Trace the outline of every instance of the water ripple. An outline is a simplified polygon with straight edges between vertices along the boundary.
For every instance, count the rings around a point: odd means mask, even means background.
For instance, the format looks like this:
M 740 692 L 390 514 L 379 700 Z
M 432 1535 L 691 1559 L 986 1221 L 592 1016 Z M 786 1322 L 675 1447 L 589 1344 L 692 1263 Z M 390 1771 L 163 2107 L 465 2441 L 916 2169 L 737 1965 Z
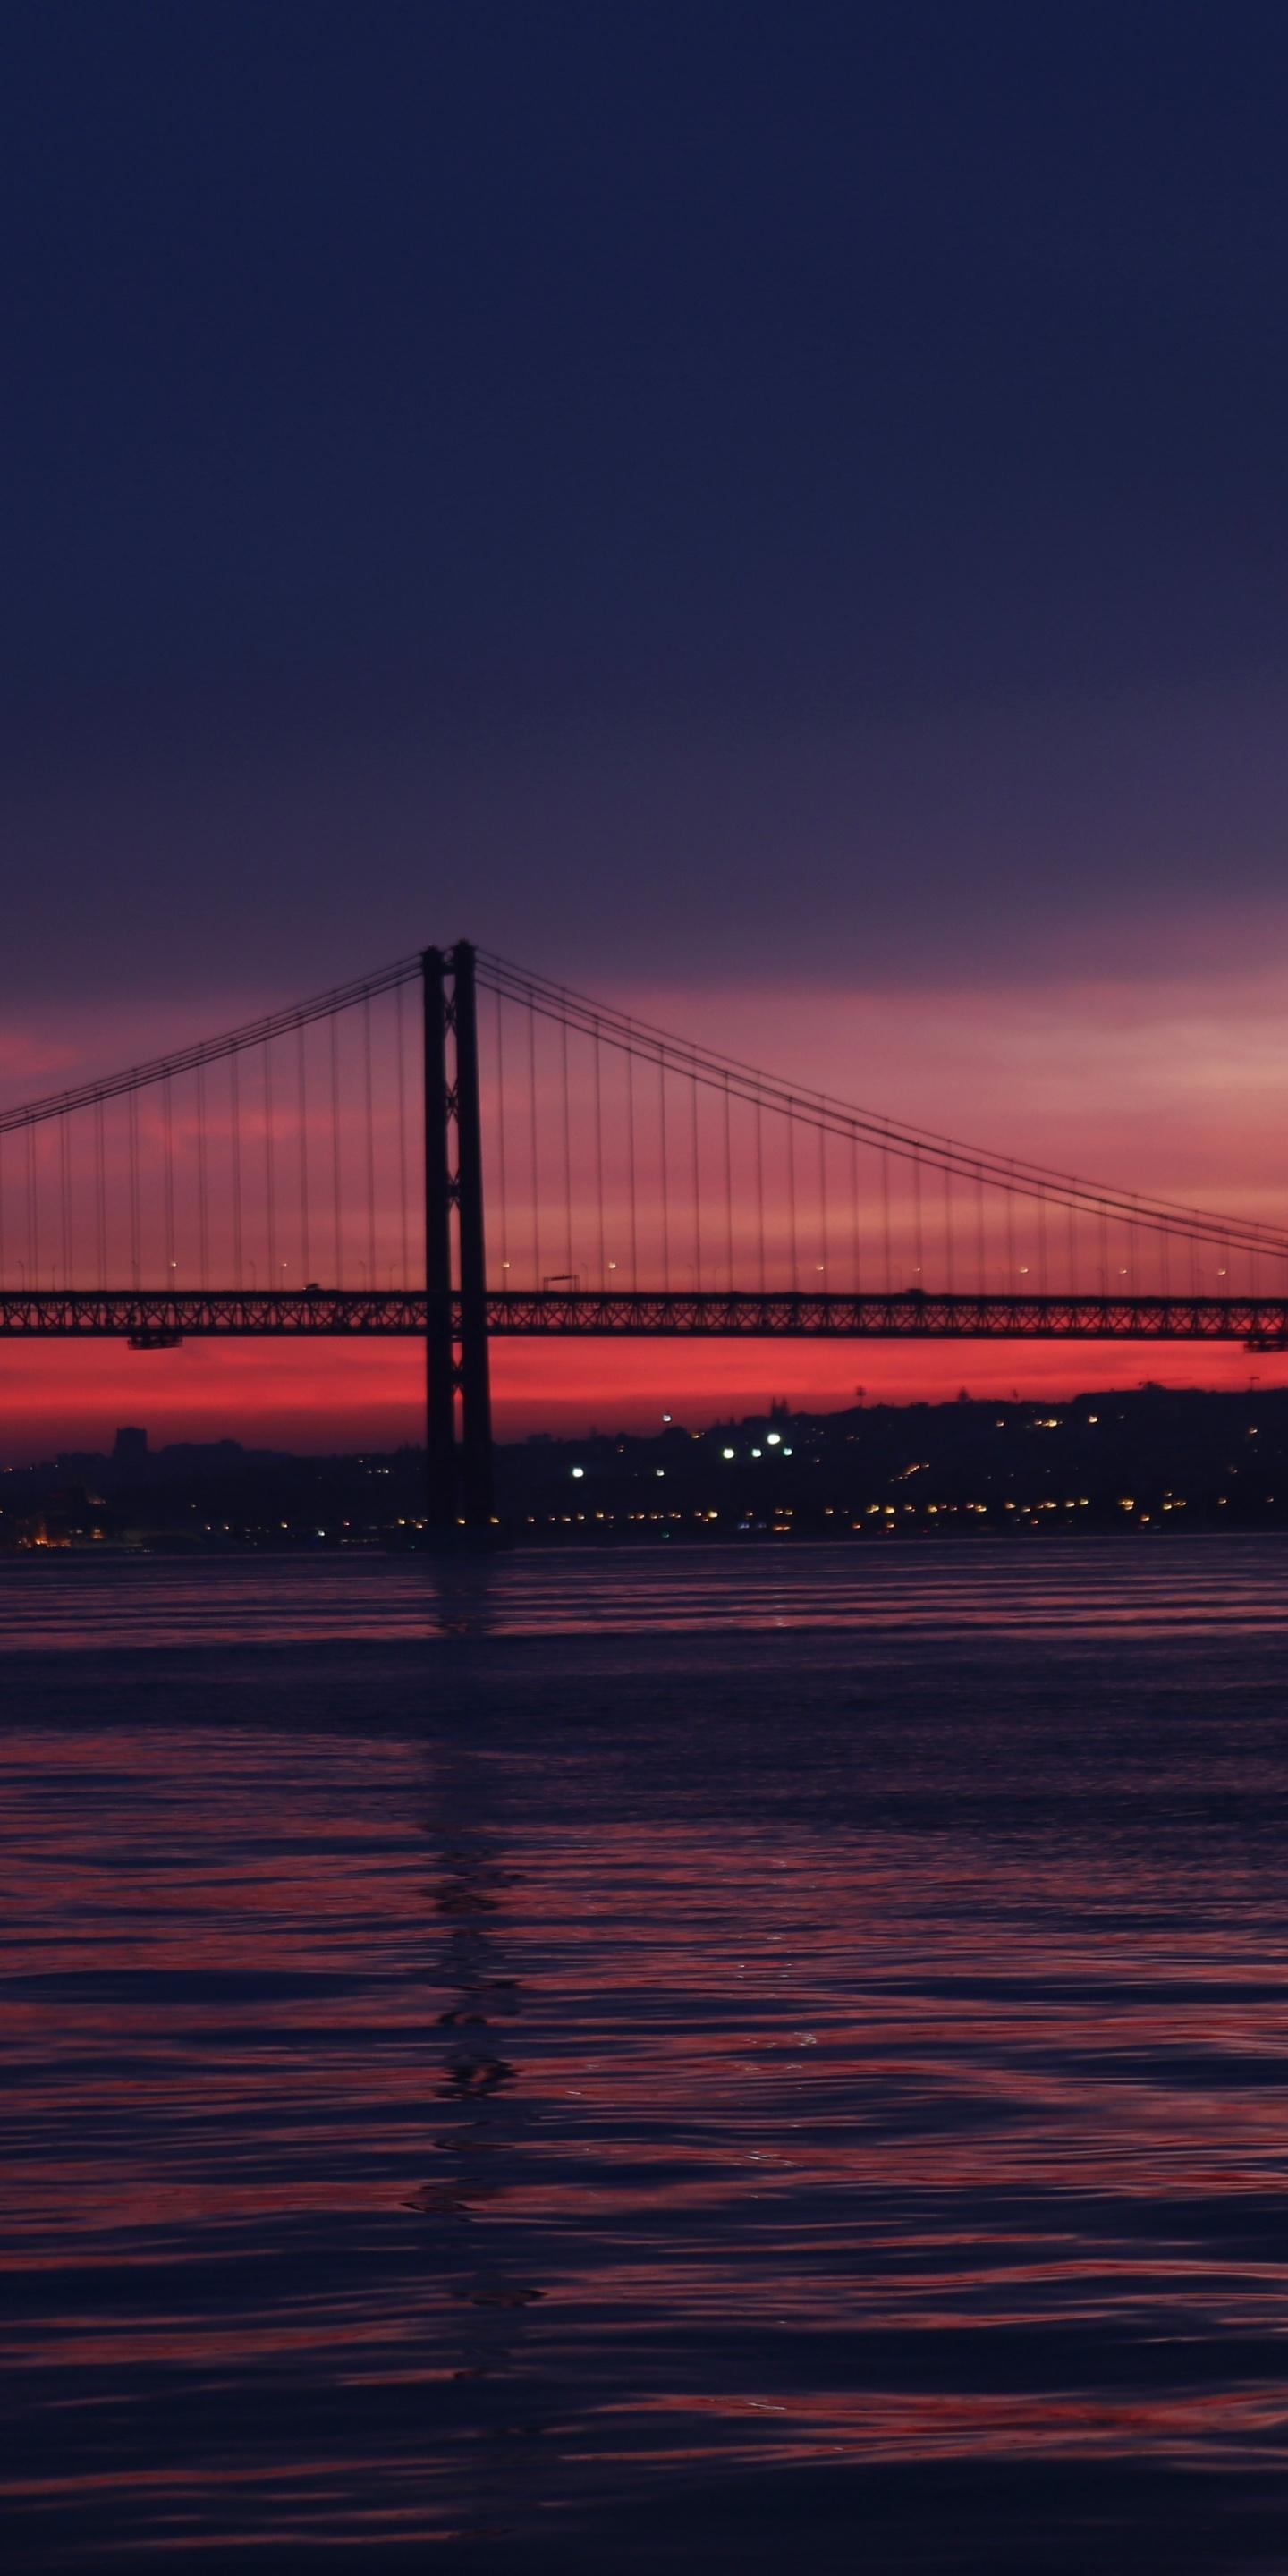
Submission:
M 1253 1540 L 1127 1545 L 516 1559 L 436 1574 L 422 1562 L 6 1567 L 0 1774 L 0 2027 L 7 2065 L 0 2365 L 10 2436 L 2 2483 L 20 2569 L 423 2564 L 426 2549 L 487 2576 L 730 2564 L 939 2569 L 1266 2568 L 1281 2563 L 1288 2414 L 1288 1930 L 1283 1548 Z

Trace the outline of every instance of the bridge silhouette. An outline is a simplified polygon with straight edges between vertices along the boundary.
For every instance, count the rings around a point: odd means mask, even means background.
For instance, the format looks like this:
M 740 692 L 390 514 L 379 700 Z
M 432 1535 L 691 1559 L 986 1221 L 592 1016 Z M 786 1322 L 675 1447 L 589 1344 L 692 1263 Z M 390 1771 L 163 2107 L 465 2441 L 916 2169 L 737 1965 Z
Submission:
M 427 1525 L 442 1532 L 492 1521 L 489 1350 L 494 1337 L 738 1337 L 1240 1341 L 1257 1350 L 1288 1348 L 1288 1230 L 1007 1157 L 769 1075 L 462 943 L 433 949 L 207 1040 L 0 1113 L 0 1338 L 122 1338 L 147 1351 L 202 1337 L 417 1338 L 426 1346 Z

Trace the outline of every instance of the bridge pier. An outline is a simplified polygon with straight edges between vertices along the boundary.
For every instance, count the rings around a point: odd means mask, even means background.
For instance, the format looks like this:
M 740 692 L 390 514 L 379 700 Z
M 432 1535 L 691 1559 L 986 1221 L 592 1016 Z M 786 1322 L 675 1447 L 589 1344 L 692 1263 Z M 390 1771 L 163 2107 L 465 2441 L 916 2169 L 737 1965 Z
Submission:
M 422 953 L 424 1041 L 427 1435 L 427 1525 L 440 1539 L 492 1527 L 492 1438 L 475 958 L 471 944 L 459 941 L 450 952 L 431 947 Z

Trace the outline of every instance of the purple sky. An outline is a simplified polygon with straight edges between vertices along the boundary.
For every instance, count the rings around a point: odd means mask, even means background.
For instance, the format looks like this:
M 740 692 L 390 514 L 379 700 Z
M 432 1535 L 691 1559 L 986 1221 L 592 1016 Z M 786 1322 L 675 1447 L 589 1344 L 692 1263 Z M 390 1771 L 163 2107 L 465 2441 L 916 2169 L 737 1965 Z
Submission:
M 460 933 L 786 1069 L 1005 1146 L 1122 1158 L 1138 1145 L 1192 1185 L 1278 1186 L 1288 685 L 1285 537 L 1288 34 L 1277 12 L 1166 0 L 1053 12 L 1017 5 L 590 6 L 226 5 L 177 13 L 53 0 L 9 33 L 0 160 L 13 288 L 2 462 L 10 525 L 4 586 L 6 936 L 0 964 L 0 1097 L 9 1099 Z

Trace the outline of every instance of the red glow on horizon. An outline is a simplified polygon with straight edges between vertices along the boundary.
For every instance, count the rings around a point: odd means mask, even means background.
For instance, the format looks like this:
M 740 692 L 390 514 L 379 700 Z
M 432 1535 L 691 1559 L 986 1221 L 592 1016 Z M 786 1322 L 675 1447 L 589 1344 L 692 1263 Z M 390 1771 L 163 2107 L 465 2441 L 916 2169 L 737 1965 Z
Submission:
M 852 993 L 738 989 L 616 994 L 623 1006 L 847 1097 L 1129 1188 L 1138 1184 L 1279 1221 L 1288 1197 L 1278 1106 L 1288 1079 L 1284 981 L 1251 968 L 1245 976 L 1162 984 Z M 871 1401 L 951 1400 L 961 1389 L 985 1397 L 1053 1398 L 1156 1379 L 1175 1386 L 1239 1386 L 1278 1379 L 1280 1363 L 1233 1346 L 1064 1343 L 693 1342 L 496 1343 L 493 1358 L 498 1437 L 521 1437 L 534 1430 L 648 1429 L 668 1410 L 693 1426 L 762 1409 L 773 1395 L 802 1410 L 843 1408 L 863 1385 Z M 422 1361 L 412 1343 L 190 1343 L 174 1353 L 136 1354 L 115 1343 L 0 1343 L 0 1459 L 10 1464 L 69 1448 L 107 1446 L 118 1423 L 145 1422 L 155 1440 L 220 1438 L 306 1450 L 391 1447 L 423 1436 Z M 77 1068 L 54 1046 L 55 1027 L 30 1026 L 23 1065 L 9 1048 L 4 1087 L 12 1096 L 45 1088 L 54 1061 L 62 1079 L 175 1040 L 173 1011 L 123 1032 L 98 1031 L 93 1065 Z M 386 1184 L 375 1274 L 404 1272 L 403 1212 Z M 247 1200 L 262 1189 L 262 1141 L 251 1078 L 244 1095 Z M 362 1124 L 361 1083 L 346 1109 L 345 1166 L 358 1170 Z M 288 1216 L 276 1248 L 275 1269 L 293 1281 L 301 1260 Z M 25 1252 L 16 1166 L 8 1203 L 10 1255 Z M 329 1201 L 320 1169 L 312 1210 L 316 1244 L 328 1245 Z M 374 1266 L 361 1228 L 349 1284 L 363 1285 Z M 253 1016 L 252 1006 L 228 996 L 214 1020 Z M 567 1249 L 557 1241 L 538 1265 L 563 1267 Z M 289 1195 L 295 1166 L 284 1146 L 279 1174 Z M 678 1137 L 675 1187 L 685 1188 L 684 1136 Z M 973 1218 L 967 1204 L 960 1213 L 965 1263 Z M 505 1238 L 493 1228 L 493 1269 L 498 1278 Z M 725 1257 L 713 1222 L 707 1257 Z M 414 1124 L 405 1161 L 414 1171 Z M 289 1086 L 277 1104 L 289 1119 Z
M 854 1404 L 860 1387 L 868 1403 L 947 1402 L 963 1391 L 979 1398 L 1041 1400 L 1138 1386 L 1146 1378 L 1172 1386 L 1236 1388 L 1284 1382 L 1288 1361 L 1229 1347 L 1079 1342 L 941 1343 L 668 1342 L 623 1344 L 496 1344 L 492 1353 L 497 1438 L 657 1428 L 665 1411 L 695 1430 L 723 1418 L 763 1412 L 775 1398 L 800 1411 L 837 1411 Z M 102 1450 L 124 1422 L 146 1424 L 154 1444 L 236 1438 L 246 1445 L 316 1452 L 393 1448 L 423 1439 L 423 1362 L 411 1343 L 188 1345 L 175 1352 L 137 1354 L 116 1343 L 11 1345 L 0 1359 L 0 1463 L 19 1465 L 74 1449 Z

